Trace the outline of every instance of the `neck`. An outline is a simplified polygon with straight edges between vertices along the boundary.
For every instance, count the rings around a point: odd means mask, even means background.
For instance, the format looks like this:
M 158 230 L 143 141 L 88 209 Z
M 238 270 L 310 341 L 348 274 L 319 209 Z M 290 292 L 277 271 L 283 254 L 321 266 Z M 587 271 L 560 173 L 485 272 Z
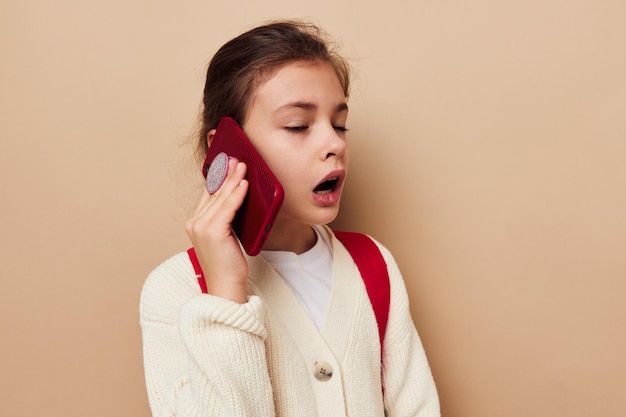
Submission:
M 310 225 L 296 223 L 276 221 L 271 232 L 266 241 L 263 248 L 264 250 L 285 251 L 301 254 L 309 250 L 315 245 L 317 238 L 316 234 Z

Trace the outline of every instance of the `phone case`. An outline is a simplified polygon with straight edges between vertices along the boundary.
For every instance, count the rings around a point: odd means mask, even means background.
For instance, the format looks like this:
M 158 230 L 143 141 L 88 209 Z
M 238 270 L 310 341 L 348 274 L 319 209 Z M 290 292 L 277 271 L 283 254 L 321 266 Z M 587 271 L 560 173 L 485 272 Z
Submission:
M 226 156 L 226 168 L 228 157 L 234 157 L 247 164 L 247 173 L 246 178 L 249 183 L 248 193 L 242 205 L 235 215 L 232 227 L 246 252 L 251 256 L 257 255 L 261 250 L 265 241 L 269 234 L 282 204 L 284 197 L 284 191 L 282 185 L 271 171 L 234 119 L 227 117 L 223 117 L 218 124 L 215 135 L 208 150 L 203 167 L 203 173 L 205 180 L 214 160 L 220 165 L 219 169 L 223 169 L 224 160 Z M 221 181 L 209 178 L 212 187 L 219 188 Z

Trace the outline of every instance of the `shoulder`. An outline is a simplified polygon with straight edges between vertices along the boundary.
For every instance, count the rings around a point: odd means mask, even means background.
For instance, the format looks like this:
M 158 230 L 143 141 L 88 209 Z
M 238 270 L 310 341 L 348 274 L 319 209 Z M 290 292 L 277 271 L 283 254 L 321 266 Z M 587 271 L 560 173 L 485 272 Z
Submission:
M 365 235 L 367 236 L 375 243 L 382 255 L 389 268 L 391 266 L 392 266 L 397 269 L 397 265 L 395 259 L 392 254 L 390 250 L 379 241 L 373 237 L 369 235 Z
M 140 304 L 140 314 L 142 320 L 176 320 L 181 307 L 184 303 L 201 292 L 193 267 L 186 252 L 181 252 L 166 260 L 154 269 L 145 280 L 141 293 Z
M 375 238 L 366 234 L 356 233 L 352 233 L 360 236 L 365 237 L 372 241 L 377 249 L 380 253 L 386 265 L 387 272 L 389 279 L 392 298 L 397 297 L 401 299 L 406 298 L 406 289 L 403 277 L 394 257 L 388 248 Z M 341 242 L 332 230 L 326 227 L 327 232 L 332 236 L 333 244 Z
M 349 232 L 346 234 L 359 235 L 365 237 L 372 241 L 376 246 L 378 250 L 381 254 L 391 274 L 391 269 L 397 270 L 397 265 L 395 260 L 392 254 L 389 249 L 376 239 L 370 235 L 365 234 L 356 232 Z M 328 226 L 316 226 L 320 232 L 326 232 L 333 244 L 333 245 L 342 241 L 337 237 L 336 233 L 347 233 L 345 232 L 335 231 L 331 230 Z
M 365 235 L 374 243 L 382 256 L 385 263 L 390 284 L 390 289 L 392 298 L 392 302 L 399 302 L 395 299 L 399 298 L 401 300 L 406 298 L 406 289 L 404 279 L 393 255 L 389 249 L 379 241 L 370 235 Z

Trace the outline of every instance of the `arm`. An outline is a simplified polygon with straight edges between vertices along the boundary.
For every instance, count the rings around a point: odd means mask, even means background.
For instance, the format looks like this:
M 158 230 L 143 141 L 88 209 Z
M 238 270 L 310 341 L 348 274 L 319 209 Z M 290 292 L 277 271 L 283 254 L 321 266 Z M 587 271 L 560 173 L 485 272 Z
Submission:
M 385 338 L 383 353 L 383 379 L 385 388 L 384 397 L 385 407 L 390 417 L 440 417 L 440 411 L 437 391 L 422 344 L 411 317 L 408 297 L 403 279 L 395 261 L 387 249 L 381 246 L 380 247 L 388 267 L 391 289 L 391 295 L 389 317 Z
M 228 162 L 228 172 L 222 185 L 214 194 L 209 194 L 206 187 L 194 214 L 185 224 L 185 229 L 192 243 L 199 262 L 205 277 L 208 293 L 240 303 L 245 303 L 247 299 L 246 283 L 248 276 L 248 266 L 238 241 L 232 230 L 232 224 L 237 210 L 241 207 L 248 189 L 248 183 L 245 179 L 246 167 L 243 162 L 239 162 L 234 158 L 230 158 Z
M 154 417 L 263 416 L 274 416 L 272 389 L 268 374 L 264 345 L 265 333 L 261 300 L 255 296 L 251 296 L 247 303 L 241 304 L 215 296 L 198 294 L 198 289 L 191 267 L 184 254 L 179 254 L 155 270 L 147 280 L 142 293 L 141 306 L 141 317 L 146 383 L 150 405 Z

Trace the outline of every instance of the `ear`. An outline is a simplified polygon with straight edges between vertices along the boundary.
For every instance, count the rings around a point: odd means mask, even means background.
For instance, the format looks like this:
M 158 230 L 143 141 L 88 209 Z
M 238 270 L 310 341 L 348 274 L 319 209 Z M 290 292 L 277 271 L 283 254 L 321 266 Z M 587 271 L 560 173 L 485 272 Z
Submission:
M 207 139 L 206 137 L 207 143 L 207 147 L 210 147 L 213 140 L 215 136 L 216 130 L 217 129 L 212 129 L 207 132 Z

